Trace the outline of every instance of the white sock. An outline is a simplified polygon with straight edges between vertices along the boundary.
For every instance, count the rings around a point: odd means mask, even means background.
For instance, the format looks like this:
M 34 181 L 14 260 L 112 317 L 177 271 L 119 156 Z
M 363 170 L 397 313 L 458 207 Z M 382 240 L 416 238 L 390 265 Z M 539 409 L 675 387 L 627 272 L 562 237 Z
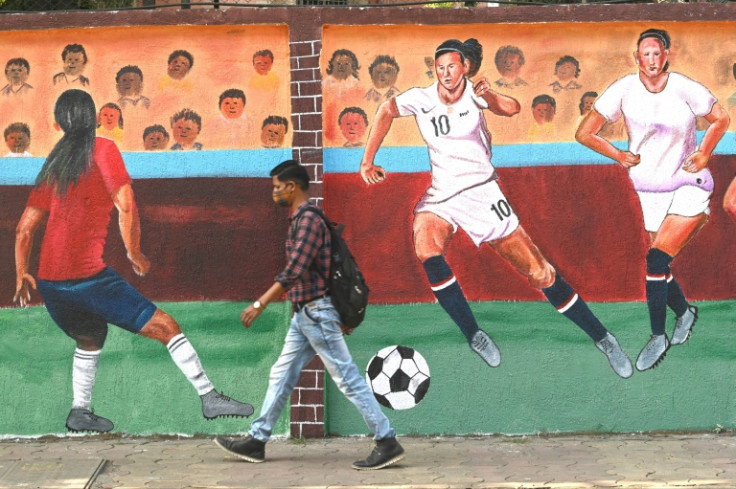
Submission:
M 180 370 L 184 373 L 199 395 L 203 395 L 215 388 L 208 378 L 202 367 L 199 357 L 191 344 L 182 332 L 170 340 L 167 346 L 173 360 Z
M 91 402 L 91 396 L 95 381 L 99 360 L 101 350 L 93 351 L 87 351 L 76 348 L 74 353 L 72 377 L 73 397 L 72 408 L 89 409 Z

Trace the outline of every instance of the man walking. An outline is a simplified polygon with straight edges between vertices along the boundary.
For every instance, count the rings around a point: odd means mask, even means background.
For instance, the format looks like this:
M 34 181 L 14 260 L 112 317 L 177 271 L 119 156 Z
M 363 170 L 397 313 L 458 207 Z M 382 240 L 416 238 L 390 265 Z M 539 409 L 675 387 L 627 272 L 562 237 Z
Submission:
M 269 172 L 273 182 L 272 198 L 276 204 L 289 209 L 290 227 L 286 241 L 286 266 L 274 283 L 260 298 L 242 312 L 241 319 L 245 327 L 249 328 L 271 301 L 278 300 L 286 291 L 294 311 L 281 354 L 271 370 L 268 388 L 260 415 L 252 424 L 249 435 L 241 439 L 216 438 L 215 443 L 229 453 L 250 462 L 259 463 L 265 460 L 265 444 L 270 438 L 273 428 L 296 384 L 303 368 L 318 353 L 339 389 L 359 410 L 377 443 L 371 454 L 364 460 L 357 461 L 351 466 L 358 470 L 380 469 L 404 458 L 404 450 L 396 439 L 395 433 L 353 360 L 343 336 L 352 332 L 343 328 L 338 314 L 330 299 L 326 279 L 329 275 L 331 242 L 327 225 L 309 202 L 309 177 L 306 169 L 293 160 L 286 160 Z

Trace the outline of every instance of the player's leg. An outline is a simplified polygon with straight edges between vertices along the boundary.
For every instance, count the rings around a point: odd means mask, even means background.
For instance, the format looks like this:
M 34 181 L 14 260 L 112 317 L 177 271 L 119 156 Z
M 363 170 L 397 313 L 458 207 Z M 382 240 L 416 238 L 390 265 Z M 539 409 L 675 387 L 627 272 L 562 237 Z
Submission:
M 50 282 L 39 280 L 38 286 L 48 311 L 54 321 L 68 336 L 75 340 L 77 346 L 74 352 L 72 364 L 72 389 L 73 395 L 72 406 L 66 422 L 66 427 L 72 431 L 84 431 L 107 432 L 113 429 L 114 425 L 110 420 L 94 414 L 90 411 L 92 395 L 99 363 L 100 353 L 106 339 L 108 328 L 107 323 L 100 318 L 66 302 L 64 298 L 69 292 L 68 282 Z
M 650 339 L 640 353 L 636 363 L 637 369 L 643 371 L 654 367 L 664 358 L 671 343 L 665 332 L 667 304 L 678 313 L 673 339 L 677 345 L 686 341 L 697 318 L 697 309 L 688 305 L 677 282 L 671 278 L 668 283 L 671 262 L 692 239 L 708 220 L 709 192 L 693 187 L 683 187 L 675 192 L 662 195 L 639 193 L 646 228 L 652 239 L 652 245 L 646 256 L 646 296 L 650 319 L 651 335 Z
M 296 313 L 292 318 L 280 355 L 270 370 L 269 384 L 259 416 L 253 421 L 249 434 L 241 439 L 217 437 L 215 443 L 229 453 L 247 461 L 257 463 L 265 460 L 265 445 L 272 433 L 274 427 L 299 379 L 302 369 L 314 357 L 315 353 L 307 338 L 301 330 Z
M 414 217 L 413 230 L 414 249 L 417 257 L 422 264 L 430 284 L 431 289 L 440 304 L 459 328 L 473 349 L 492 367 L 499 366 L 501 359 L 500 352 L 488 335 L 479 328 L 465 296 L 453 272 L 445 258 L 445 252 L 454 232 L 454 227 L 446 220 L 431 212 L 417 212 Z M 472 347 L 475 341 L 476 347 Z
M 723 205 L 724 209 L 731 218 L 736 222 L 736 177 L 734 177 L 729 186 L 725 194 Z
M 518 226 L 511 234 L 490 243 L 494 250 L 525 276 L 533 287 L 541 289 L 551 304 L 559 311 L 584 331 L 607 357 L 612 368 L 620 377 L 628 378 L 633 372 L 630 360 L 620 347 L 615 337 L 609 333 L 585 302 L 565 280 L 559 275 L 533 242 L 522 226 Z

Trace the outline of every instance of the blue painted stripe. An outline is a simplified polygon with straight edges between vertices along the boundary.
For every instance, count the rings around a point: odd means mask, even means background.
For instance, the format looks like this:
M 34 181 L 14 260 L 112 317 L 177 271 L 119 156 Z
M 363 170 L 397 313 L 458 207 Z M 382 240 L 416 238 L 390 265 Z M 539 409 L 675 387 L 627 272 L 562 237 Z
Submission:
M 280 162 L 292 158 L 292 148 L 280 148 L 276 149 L 185 151 L 139 152 L 124 152 L 123 157 L 132 179 L 183 178 L 205 177 L 258 178 L 268 178 L 270 170 Z M 0 158 L 0 185 L 32 185 L 45 160 L 44 156 L 27 158 Z
M 498 168 L 580 165 L 603 165 L 614 164 L 613 161 L 576 142 L 565 142 L 563 143 L 550 143 L 499 145 L 493 147 L 493 165 Z M 376 155 L 375 163 L 390 172 L 405 173 L 430 171 L 428 151 L 425 145 L 417 147 L 381 147 Z M 324 173 L 352 173 L 358 171 L 364 148 L 324 148 Z M 715 154 L 736 154 L 736 133 L 730 131 L 721 140 L 715 150 Z M 613 144 L 620 149 L 627 149 L 627 141 L 618 141 Z M 704 132 L 698 132 L 698 144 L 702 139 Z

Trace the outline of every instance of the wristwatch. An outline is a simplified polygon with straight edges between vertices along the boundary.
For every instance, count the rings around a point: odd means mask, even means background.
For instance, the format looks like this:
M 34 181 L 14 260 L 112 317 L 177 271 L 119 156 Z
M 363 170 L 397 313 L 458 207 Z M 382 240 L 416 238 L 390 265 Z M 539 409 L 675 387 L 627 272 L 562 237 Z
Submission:
M 262 303 L 258 300 L 256 300 L 253 304 L 253 308 L 257 310 L 261 310 L 263 307 Z

